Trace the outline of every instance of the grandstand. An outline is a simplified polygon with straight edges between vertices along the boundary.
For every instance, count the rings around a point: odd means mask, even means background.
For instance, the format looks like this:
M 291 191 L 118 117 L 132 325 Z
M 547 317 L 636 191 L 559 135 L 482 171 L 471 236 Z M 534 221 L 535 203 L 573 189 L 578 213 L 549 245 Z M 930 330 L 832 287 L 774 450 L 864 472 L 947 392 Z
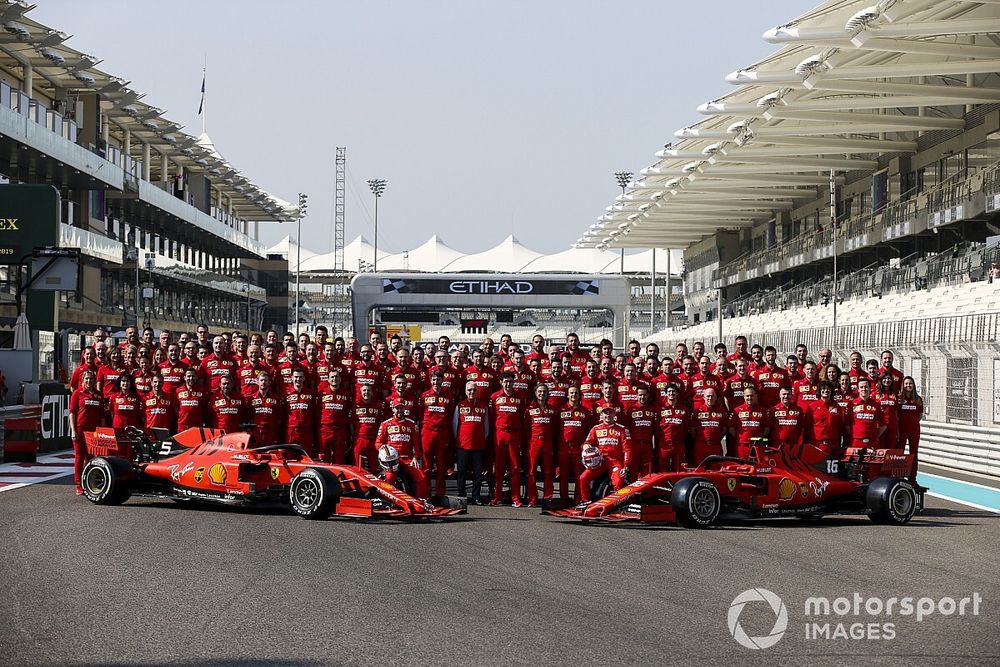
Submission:
M 990 281 L 990 267 L 1000 260 L 1000 47 L 1000 7 L 996 3 L 952 0 L 831 0 L 764 33 L 779 49 L 764 59 L 733 71 L 726 80 L 736 88 L 697 108 L 705 119 L 681 129 L 576 243 L 583 248 L 683 248 L 686 324 L 648 331 L 645 340 L 667 345 L 680 341 L 729 342 L 739 333 L 789 353 L 798 342 L 834 349 L 834 361 L 843 365 L 852 348 L 872 357 L 884 348 L 896 352 L 898 368 L 914 377 L 926 402 L 924 461 L 980 473 L 1000 474 L 1000 344 L 1000 281 Z

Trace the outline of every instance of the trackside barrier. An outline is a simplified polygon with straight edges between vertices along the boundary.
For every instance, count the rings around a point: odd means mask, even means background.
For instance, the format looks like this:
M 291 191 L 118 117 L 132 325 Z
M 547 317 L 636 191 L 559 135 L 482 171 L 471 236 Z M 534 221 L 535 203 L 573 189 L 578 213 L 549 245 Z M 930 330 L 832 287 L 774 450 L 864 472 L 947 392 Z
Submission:
M 0 419 L 2 426 L 0 430 L 0 460 L 7 462 L 34 462 L 37 457 L 40 439 L 41 405 L 30 405 L 28 406 L 13 406 L 0 408 Z
M 1000 430 L 954 423 L 945 423 L 933 421 L 922 421 L 921 426 L 921 435 L 919 455 L 920 461 L 956 469 L 1000 476 Z

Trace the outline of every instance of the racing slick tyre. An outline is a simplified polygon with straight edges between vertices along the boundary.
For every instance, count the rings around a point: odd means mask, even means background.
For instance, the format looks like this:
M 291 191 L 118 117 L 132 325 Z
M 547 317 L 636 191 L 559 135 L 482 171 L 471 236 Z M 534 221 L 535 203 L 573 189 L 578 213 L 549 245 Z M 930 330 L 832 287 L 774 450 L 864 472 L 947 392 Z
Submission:
M 96 457 L 86 464 L 81 474 L 81 484 L 85 497 L 93 503 L 103 505 L 119 505 L 128 500 L 131 495 L 130 481 L 132 472 L 130 463 L 124 459 L 116 457 Z
M 700 477 L 690 477 L 682 479 L 675 484 L 671 492 L 671 504 L 674 510 L 677 521 L 680 525 L 689 528 L 701 528 L 710 526 L 716 521 L 721 509 L 721 497 L 715 485 L 707 479 Z
M 903 525 L 911 519 L 918 506 L 917 492 L 911 483 L 903 479 L 886 477 L 876 479 L 870 483 L 866 492 L 865 503 L 869 511 L 868 517 L 877 524 L 890 525 Z
M 308 468 L 303 470 L 292 479 L 289 490 L 289 497 L 291 506 L 298 515 L 307 519 L 326 519 L 331 515 L 341 494 L 340 482 L 333 473 L 328 470 L 320 468 Z

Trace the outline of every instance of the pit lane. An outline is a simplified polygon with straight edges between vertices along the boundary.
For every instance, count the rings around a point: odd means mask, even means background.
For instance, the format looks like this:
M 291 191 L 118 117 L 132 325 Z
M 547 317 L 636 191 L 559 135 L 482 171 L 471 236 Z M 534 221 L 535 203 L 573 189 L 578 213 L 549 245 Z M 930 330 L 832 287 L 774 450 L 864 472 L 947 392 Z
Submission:
M 537 510 L 473 507 L 467 520 L 423 524 L 342 521 L 309 522 L 290 515 L 210 508 L 190 509 L 171 502 L 133 499 L 121 507 L 97 507 L 73 495 L 66 479 L 0 494 L 0 582 L 0 662 L 11 664 L 432 664 L 661 664 L 667 661 L 710 663 L 797 661 L 814 665 L 864 661 L 863 655 L 906 664 L 957 658 L 965 664 L 994 664 L 1000 649 L 996 544 L 1000 541 L 1000 516 L 929 497 L 927 511 L 904 528 L 874 526 L 864 517 L 828 518 L 816 523 L 788 520 L 694 531 L 665 527 L 587 526 L 540 516 Z M 849 597 L 856 591 L 865 596 L 983 596 L 979 617 L 831 618 L 827 622 L 895 622 L 895 639 L 805 639 L 804 601 L 810 596 Z M 753 651 L 736 644 L 727 626 L 727 612 L 738 593 L 759 586 L 778 594 L 787 606 L 788 629 L 772 648 Z M 748 635 L 767 635 L 776 617 L 765 607 L 750 607 L 738 619 Z

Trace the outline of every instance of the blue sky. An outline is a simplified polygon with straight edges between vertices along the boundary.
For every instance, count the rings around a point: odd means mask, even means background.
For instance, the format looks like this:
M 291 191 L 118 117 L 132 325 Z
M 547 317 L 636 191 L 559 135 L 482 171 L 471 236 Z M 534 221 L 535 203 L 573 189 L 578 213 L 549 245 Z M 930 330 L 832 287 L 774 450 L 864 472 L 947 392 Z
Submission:
M 166 3 L 143 0 L 38 0 L 33 18 L 74 36 L 68 44 L 105 61 L 98 67 L 124 78 L 195 136 L 202 130 L 197 111 L 203 62 L 208 61 L 207 129 L 223 156 L 260 186 L 291 202 L 300 190 L 310 195 L 309 217 L 303 224 L 304 245 L 322 253 L 333 248 L 334 147 L 347 146 L 346 239 L 372 235 L 372 202 L 365 181 L 378 177 L 389 181 L 379 208 L 380 247 L 396 252 L 415 247 L 435 232 L 458 251 L 473 252 L 490 247 L 511 233 L 541 253 L 564 250 L 600 215 L 618 191 L 612 172 L 645 168 L 676 129 L 699 119 L 695 106 L 730 90 L 723 76 L 776 50 L 761 39 L 761 32 L 809 10 L 814 3 L 783 0 L 650 1 L 394 0 L 286 2 L 179 0 Z M 271 226 L 261 234 L 270 243 L 291 232 L 290 227 Z

